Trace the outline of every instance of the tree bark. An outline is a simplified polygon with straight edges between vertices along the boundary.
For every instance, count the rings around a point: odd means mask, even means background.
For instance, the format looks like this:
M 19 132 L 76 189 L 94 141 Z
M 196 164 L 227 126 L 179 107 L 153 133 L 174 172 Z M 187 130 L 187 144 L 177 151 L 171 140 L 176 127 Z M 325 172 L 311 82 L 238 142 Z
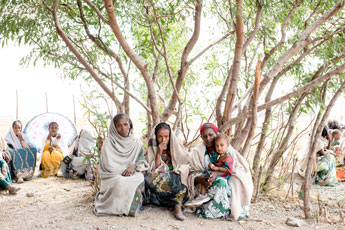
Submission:
M 139 70 L 144 78 L 148 91 L 148 97 L 150 101 L 152 119 L 154 124 L 156 124 L 160 122 L 159 116 L 156 93 L 152 79 L 148 71 L 147 66 L 141 59 L 133 50 L 128 43 L 124 37 L 117 22 L 117 20 L 114 8 L 113 1 L 111 0 L 104 0 L 105 6 L 109 19 L 109 24 L 120 45 L 127 55 Z
M 227 94 L 222 122 L 223 124 L 231 118 L 231 113 L 233 104 L 235 99 L 237 87 L 239 76 L 241 64 L 241 59 L 244 40 L 244 31 L 243 8 L 243 1 L 241 0 L 236 0 L 236 40 L 234 56 L 233 65 L 230 83 L 230 86 Z M 228 133 L 231 134 L 231 128 Z

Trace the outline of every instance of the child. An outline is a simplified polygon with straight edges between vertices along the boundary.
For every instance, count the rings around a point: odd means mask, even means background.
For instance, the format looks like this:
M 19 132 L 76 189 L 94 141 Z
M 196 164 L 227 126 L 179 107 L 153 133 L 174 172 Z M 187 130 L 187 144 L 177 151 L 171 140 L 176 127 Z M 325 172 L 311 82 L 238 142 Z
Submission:
M 225 134 L 218 134 L 215 139 L 215 143 L 216 151 L 211 157 L 210 155 L 210 161 L 214 163 L 208 163 L 208 169 L 211 170 L 211 176 L 222 177 L 228 180 L 232 174 L 234 159 L 228 151 L 229 145 L 230 145 L 228 136 Z M 196 186 L 200 189 L 200 193 L 197 198 L 185 204 L 186 207 L 197 207 L 209 201 L 211 197 L 208 197 L 206 193 L 207 189 L 203 184 L 200 183 Z M 208 171 L 205 173 L 208 174 Z
M 331 134 L 332 134 L 332 138 L 331 145 L 332 146 L 340 145 L 341 133 L 341 131 L 337 129 L 336 129 L 334 130 L 333 130 Z

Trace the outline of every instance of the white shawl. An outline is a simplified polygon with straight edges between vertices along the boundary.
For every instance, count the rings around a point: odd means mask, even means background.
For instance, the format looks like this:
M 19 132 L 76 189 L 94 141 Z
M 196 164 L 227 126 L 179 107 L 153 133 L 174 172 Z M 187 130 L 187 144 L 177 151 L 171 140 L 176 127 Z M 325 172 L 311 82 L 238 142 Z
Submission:
M 234 160 L 233 167 L 233 171 L 232 175 L 228 181 L 228 184 L 231 188 L 231 215 L 233 219 L 237 220 L 242 213 L 242 207 L 251 205 L 250 204 L 253 191 L 253 183 L 251 174 L 249 166 L 245 159 L 231 146 L 229 146 L 228 150 L 232 155 Z M 206 147 L 204 143 L 201 143 L 192 150 L 191 159 L 191 169 L 197 171 L 204 171 L 207 166 L 204 163 L 204 158 Z M 194 190 L 194 181 L 189 180 L 189 191 Z
M 172 131 L 169 142 L 170 140 L 170 151 L 172 163 L 174 169 L 173 171 L 181 176 L 181 182 L 185 185 L 187 186 L 187 182 L 189 170 L 190 155 L 189 153 L 184 146 L 180 143 L 178 139 Z M 162 161 L 161 160 L 161 164 L 157 169 L 155 166 L 155 157 L 158 150 L 158 146 L 149 146 L 147 156 L 148 161 L 150 165 L 150 171 L 153 172 L 158 172 L 160 168 L 164 168 L 165 171 L 169 171 L 168 166 Z M 154 134 L 151 138 L 152 140 L 156 140 L 156 138 Z
M 101 180 L 101 187 L 99 192 L 96 196 L 95 203 L 95 215 L 128 215 L 137 189 L 140 184 L 144 182 L 144 178 L 143 174 L 137 171 L 144 171 L 148 169 L 148 165 L 146 161 L 142 160 L 136 162 L 139 155 L 142 150 L 142 142 L 131 134 L 127 137 L 122 137 L 116 130 L 114 122 L 110 123 L 109 137 L 104 142 L 101 153 L 99 173 Z M 122 176 L 123 171 L 130 166 L 135 164 L 138 170 L 131 176 Z
M 11 126 L 8 133 L 6 134 L 5 141 L 9 144 L 10 144 L 16 149 L 21 149 L 26 147 L 28 146 L 22 146 L 22 145 L 19 139 L 14 132 L 13 127 Z M 25 138 L 24 134 L 22 133 L 21 133 L 23 138 Z

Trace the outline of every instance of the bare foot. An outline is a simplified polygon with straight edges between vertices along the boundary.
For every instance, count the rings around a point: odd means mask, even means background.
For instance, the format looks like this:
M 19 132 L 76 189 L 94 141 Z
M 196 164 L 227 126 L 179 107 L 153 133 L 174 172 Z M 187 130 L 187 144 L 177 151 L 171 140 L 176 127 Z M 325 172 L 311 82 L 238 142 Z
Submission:
M 182 221 L 186 218 L 183 213 L 180 205 L 176 205 L 173 212 L 175 217 L 177 220 L 181 220 Z
M 9 185 L 6 189 L 10 192 L 8 193 L 12 195 L 18 194 L 17 193 L 20 189 L 21 188 L 17 188 L 10 186 Z

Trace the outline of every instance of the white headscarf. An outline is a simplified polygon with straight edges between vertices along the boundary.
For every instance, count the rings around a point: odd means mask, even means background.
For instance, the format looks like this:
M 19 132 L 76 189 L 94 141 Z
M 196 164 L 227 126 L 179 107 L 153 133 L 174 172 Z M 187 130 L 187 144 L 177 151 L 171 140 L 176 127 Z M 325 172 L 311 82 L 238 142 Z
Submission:
M 12 125 L 9 130 L 10 131 L 6 134 L 5 141 L 9 144 L 10 144 L 16 149 L 20 149 L 24 147 L 24 148 L 28 146 L 22 146 L 22 145 L 19 139 L 16 134 L 15 134 L 13 129 L 13 125 Z M 21 134 L 24 139 L 24 135 L 22 132 Z

